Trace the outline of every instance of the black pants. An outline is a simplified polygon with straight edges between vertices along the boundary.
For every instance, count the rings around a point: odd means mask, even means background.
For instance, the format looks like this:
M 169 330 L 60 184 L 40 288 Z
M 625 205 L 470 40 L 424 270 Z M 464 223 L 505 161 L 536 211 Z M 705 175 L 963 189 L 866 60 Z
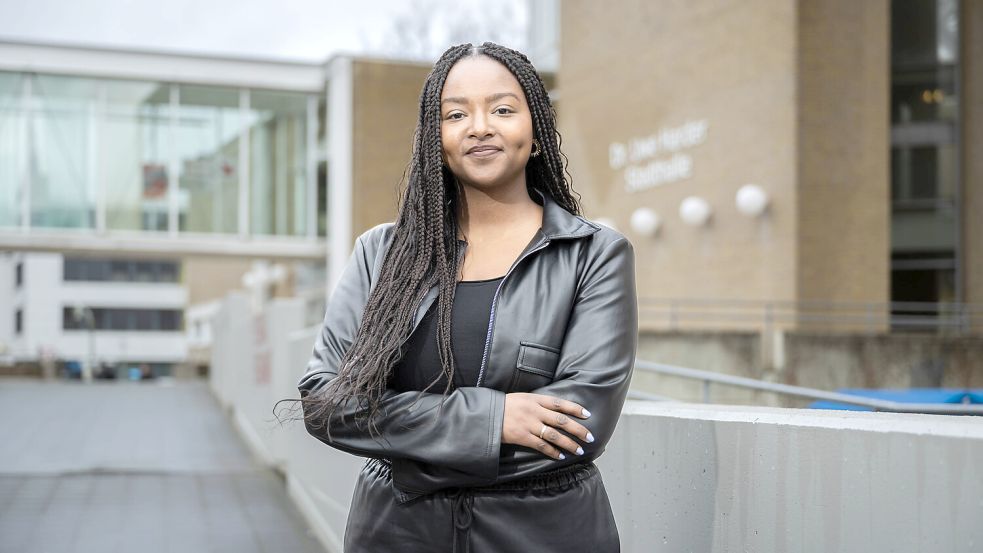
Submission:
M 519 480 L 485 487 L 444 489 L 402 504 L 396 503 L 392 490 L 391 472 L 387 461 L 370 458 L 363 465 L 356 484 L 344 538 L 344 553 L 434 553 L 561 552 L 620 553 L 620 541 L 617 528 L 599 470 L 594 463 L 572 465 Z

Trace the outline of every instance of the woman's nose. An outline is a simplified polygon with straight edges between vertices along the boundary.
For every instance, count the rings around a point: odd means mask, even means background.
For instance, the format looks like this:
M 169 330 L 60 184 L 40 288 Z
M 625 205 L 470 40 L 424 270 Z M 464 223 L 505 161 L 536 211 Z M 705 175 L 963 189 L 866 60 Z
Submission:
M 485 136 L 494 132 L 491 126 L 487 115 L 479 112 L 474 115 L 471 119 L 472 123 L 470 131 L 473 136 Z

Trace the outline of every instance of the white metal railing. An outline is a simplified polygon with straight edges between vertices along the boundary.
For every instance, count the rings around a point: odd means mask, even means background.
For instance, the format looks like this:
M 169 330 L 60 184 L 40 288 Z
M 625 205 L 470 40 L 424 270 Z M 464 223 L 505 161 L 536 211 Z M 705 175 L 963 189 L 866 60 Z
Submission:
M 750 378 L 641 360 L 636 360 L 635 368 L 643 371 L 701 381 L 702 385 L 703 403 L 710 403 L 710 385 L 714 383 L 819 400 L 823 400 L 869 407 L 877 411 L 908 413 L 963 415 L 983 415 L 983 404 L 942 404 L 906 403 L 826 391 L 806 387 L 763 381 Z M 632 399 L 643 399 L 657 401 L 676 401 L 672 399 L 644 392 L 632 390 L 629 395 Z
M 822 300 L 752 300 L 717 298 L 643 298 L 639 299 L 640 317 L 644 322 L 657 325 L 664 324 L 668 329 L 675 330 L 690 324 L 706 325 L 728 323 L 743 327 L 768 330 L 777 327 L 865 330 L 872 332 L 888 329 L 895 331 L 930 331 L 942 334 L 968 335 L 974 333 L 983 334 L 983 304 L 947 302 L 861 302 Z

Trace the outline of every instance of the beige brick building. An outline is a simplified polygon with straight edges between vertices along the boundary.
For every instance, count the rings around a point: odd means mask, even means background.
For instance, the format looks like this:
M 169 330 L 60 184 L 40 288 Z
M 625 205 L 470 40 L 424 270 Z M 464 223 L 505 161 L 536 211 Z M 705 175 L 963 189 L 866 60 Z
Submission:
M 562 2 L 556 94 L 563 142 L 570 159 L 575 188 L 583 194 L 587 214 L 609 220 L 636 243 L 640 296 L 652 299 L 649 322 L 657 326 L 677 313 L 677 326 L 726 327 L 762 318 L 770 309 L 779 326 L 885 329 L 891 301 L 983 302 L 983 203 L 980 130 L 983 126 L 983 6 L 973 2 L 808 1 L 688 2 L 596 2 L 573 0 Z M 751 183 L 767 194 L 768 208 L 760 217 L 742 214 L 735 201 L 738 190 Z M 686 225 L 679 210 L 688 197 L 703 199 L 711 214 L 703 226 Z M 655 213 L 660 223 L 655 235 L 643 232 Z

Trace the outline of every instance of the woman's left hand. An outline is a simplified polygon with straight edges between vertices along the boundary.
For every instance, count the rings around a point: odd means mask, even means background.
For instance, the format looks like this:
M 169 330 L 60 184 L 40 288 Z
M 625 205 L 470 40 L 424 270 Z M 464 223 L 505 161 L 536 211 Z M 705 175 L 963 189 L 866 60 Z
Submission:
M 552 458 L 561 459 L 566 458 L 559 448 L 564 449 L 575 455 L 583 455 L 583 450 L 579 444 L 560 430 L 560 429 L 588 443 L 593 442 L 594 438 L 589 430 L 571 417 L 588 418 L 591 413 L 577 403 L 549 395 L 542 394 L 516 392 L 506 394 L 504 419 L 501 442 L 529 447 L 535 449 Z

